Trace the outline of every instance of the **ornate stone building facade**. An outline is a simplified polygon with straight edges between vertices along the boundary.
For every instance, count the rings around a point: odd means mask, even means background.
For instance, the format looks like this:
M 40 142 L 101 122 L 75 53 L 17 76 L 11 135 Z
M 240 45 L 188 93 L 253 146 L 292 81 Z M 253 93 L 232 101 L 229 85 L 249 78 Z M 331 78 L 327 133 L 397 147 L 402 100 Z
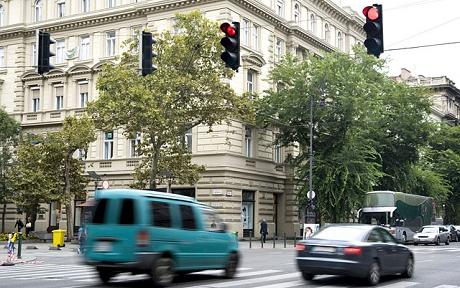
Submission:
M 207 0 L 197 1 L 173 0 L 0 0 L 0 104 L 20 122 L 25 133 L 40 133 L 58 130 L 65 116 L 81 114 L 87 102 L 95 99 L 99 96 L 95 86 L 101 66 L 122 52 L 120 44 L 138 29 L 148 28 L 153 31 L 173 30 L 176 12 L 185 13 L 197 9 L 206 17 L 217 22 L 239 21 L 241 26 L 241 66 L 231 84 L 237 93 L 252 91 L 260 93 L 275 86 L 263 80 L 276 63 L 288 50 L 303 58 L 308 52 L 319 56 L 331 51 L 349 52 L 352 46 L 364 40 L 363 19 L 347 7 L 343 9 L 328 0 Z M 272 147 L 273 134 L 268 131 L 260 131 L 244 123 L 234 121 L 231 128 L 236 133 L 228 134 L 229 126 L 216 126 L 210 134 L 205 127 L 195 127 L 184 136 L 194 156 L 193 162 L 207 166 L 201 180 L 193 187 L 176 185 L 172 178 L 168 188 L 173 192 L 191 196 L 216 208 L 228 223 L 230 228 L 245 236 L 259 234 L 259 222 L 265 217 L 271 234 L 292 236 L 299 233 L 300 225 L 298 206 L 295 202 L 296 187 L 290 179 L 291 172 L 283 166 L 283 159 L 288 151 L 282 147 Z M 98 140 L 92 144 L 86 158 L 87 170 L 109 181 L 111 188 L 127 187 L 132 181 L 130 174 L 138 161 L 131 147 L 138 139 L 127 139 L 117 130 L 108 132 L 98 132 Z M 42 76 L 34 71 L 36 49 L 35 42 L 36 28 L 49 33 L 56 42 L 52 50 L 57 51 L 53 61 L 54 69 Z M 38 215 L 35 225 L 35 230 L 43 230 L 50 226 L 65 228 L 61 209 L 59 203 L 45 204 L 46 213 Z M 8 223 L 14 226 L 14 209 L 10 206 Z M 95 196 L 93 183 L 88 188 L 89 197 Z M 79 216 L 76 212 L 76 225 L 79 226 Z M 101 184 L 96 177 L 96 186 Z

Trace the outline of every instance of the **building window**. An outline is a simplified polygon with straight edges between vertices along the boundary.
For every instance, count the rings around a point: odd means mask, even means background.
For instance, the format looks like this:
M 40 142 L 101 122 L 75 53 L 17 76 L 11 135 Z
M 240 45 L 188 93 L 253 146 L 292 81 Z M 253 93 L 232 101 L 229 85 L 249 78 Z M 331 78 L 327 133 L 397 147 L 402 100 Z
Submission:
M 274 149 L 274 159 L 275 163 L 279 163 L 278 164 L 282 163 L 281 152 L 281 147 L 280 145 L 276 145 Z
M 40 108 L 40 89 L 35 87 L 31 89 L 32 99 L 31 108 L 31 112 L 38 112 Z
M 310 17 L 310 31 L 313 33 L 317 32 L 316 31 L 316 22 L 314 14 L 311 14 Z
M 31 60 L 32 66 L 37 66 L 37 59 L 38 61 L 37 57 L 36 44 L 34 44 L 36 43 L 32 44 L 32 62 Z
M 330 34 L 329 25 L 326 23 L 324 27 L 324 39 L 327 41 L 325 42 L 329 42 L 330 38 Z
M 65 2 L 63 1 L 57 3 L 57 17 L 60 18 L 65 16 Z
M 135 139 L 131 139 L 130 142 L 130 157 L 138 157 L 139 155 L 138 151 L 137 150 L 141 143 L 141 134 L 139 133 L 137 133 L 137 135 Z
M 108 7 L 110 8 L 115 7 L 116 3 L 115 2 L 117 1 L 113 0 L 108 0 Z
M 64 62 L 65 56 L 65 42 L 62 40 L 58 40 L 60 41 L 56 41 L 56 64 L 59 64 Z
M 253 26 L 252 41 L 252 45 L 251 47 L 256 50 L 258 50 L 259 32 L 259 26 L 258 26 L 254 24 Z
M 64 102 L 64 98 L 63 94 L 64 90 L 62 85 L 57 85 L 53 88 L 55 88 L 55 109 L 57 110 L 59 110 L 63 109 L 64 105 L 63 100 Z
M 248 70 L 247 75 L 247 84 L 246 86 L 247 92 L 254 92 L 254 81 L 255 75 L 254 77 L 254 72 L 250 70 Z
M 276 8 L 276 12 L 278 16 L 283 16 L 283 4 L 284 4 L 282 0 L 277 0 Z
M 176 26 L 178 24 L 178 20 L 175 18 L 172 20 L 173 24 L 173 31 L 172 31 L 174 35 L 179 35 L 184 33 L 184 28 L 182 27 L 180 28 Z
M 89 12 L 90 10 L 90 0 L 82 0 L 82 12 Z
M 294 20 L 295 24 L 299 25 L 300 19 L 300 12 L 299 5 L 297 4 L 295 4 L 294 9 Z
M 114 56 L 115 54 L 115 31 L 111 31 L 106 33 L 106 56 Z
M 241 31 L 242 31 L 241 36 L 241 44 L 246 45 L 248 45 L 249 35 L 249 21 L 244 19 L 242 22 Z
M 35 22 L 41 21 L 42 17 L 42 2 L 41 0 L 37 0 L 35 3 L 35 8 L 34 6 L 35 11 L 34 15 L 35 19 Z
M 0 7 L 0 26 L 4 26 L 4 8 L 1 4 Z
M 110 132 L 105 132 L 104 145 L 104 159 L 112 159 L 113 157 L 113 131 L 108 131 Z
M 192 128 L 190 128 L 186 133 L 184 139 L 184 144 L 186 148 L 187 152 L 192 152 Z
M 281 39 L 277 39 L 276 43 L 275 52 L 275 62 L 279 62 L 281 60 L 282 52 L 283 41 Z
M 5 58 L 5 51 L 4 47 L 0 47 L 0 69 L 4 69 L 6 67 Z
M 80 44 L 81 48 L 80 55 L 80 60 L 86 60 L 90 59 L 90 40 L 89 36 L 82 36 L 80 39 Z
M 340 32 L 338 32 L 337 37 L 337 46 L 339 50 L 343 50 L 343 42 L 342 33 Z
M 252 128 L 248 126 L 246 126 L 245 129 L 245 156 L 248 157 L 253 157 L 253 141 Z
M 88 82 L 79 82 L 78 86 L 79 90 L 79 97 L 78 102 L 79 104 L 79 108 L 83 108 L 87 106 L 88 98 Z

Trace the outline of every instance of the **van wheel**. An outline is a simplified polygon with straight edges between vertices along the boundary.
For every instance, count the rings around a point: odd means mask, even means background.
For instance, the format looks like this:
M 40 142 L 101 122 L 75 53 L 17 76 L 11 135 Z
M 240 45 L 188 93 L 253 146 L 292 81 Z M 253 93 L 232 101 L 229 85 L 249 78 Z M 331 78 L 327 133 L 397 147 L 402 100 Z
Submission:
M 99 276 L 102 282 L 106 284 L 107 284 L 114 275 L 109 269 L 101 268 L 99 269 L 98 270 Z
M 233 278 L 236 272 L 238 264 L 238 255 L 235 253 L 234 253 L 230 255 L 227 261 L 225 269 L 225 278 L 231 279 L 232 278 Z
M 163 257 L 157 260 L 152 269 L 152 279 L 155 285 L 159 287 L 166 287 L 170 286 L 173 282 L 174 278 L 174 262 L 171 258 Z

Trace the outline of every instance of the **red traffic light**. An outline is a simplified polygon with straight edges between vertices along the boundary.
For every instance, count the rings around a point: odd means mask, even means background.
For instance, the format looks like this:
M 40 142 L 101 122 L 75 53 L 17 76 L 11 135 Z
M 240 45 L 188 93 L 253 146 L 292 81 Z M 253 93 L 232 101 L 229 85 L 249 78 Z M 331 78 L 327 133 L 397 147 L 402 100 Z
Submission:
M 363 11 L 364 16 L 369 19 L 374 21 L 378 19 L 380 16 L 380 14 L 378 10 L 373 6 L 368 6 L 364 8 Z
M 221 31 L 222 31 L 226 34 L 231 37 L 235 36 L 237 33 L 235 29 L 231 24 L 227 23 L 222 23 L 220 27 Z

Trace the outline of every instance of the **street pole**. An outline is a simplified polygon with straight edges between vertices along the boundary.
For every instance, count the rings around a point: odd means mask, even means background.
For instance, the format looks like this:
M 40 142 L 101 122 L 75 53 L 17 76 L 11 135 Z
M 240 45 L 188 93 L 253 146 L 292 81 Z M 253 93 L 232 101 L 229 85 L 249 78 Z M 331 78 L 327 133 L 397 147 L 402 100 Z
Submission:
M 313 184 L 312 180 L 313 156 L 313 117 L 314 99 L 313 95 L 310 95 L 310 135 L 309 159 L 309 193 L 308 197 L 312 202 L 313 198 Z

